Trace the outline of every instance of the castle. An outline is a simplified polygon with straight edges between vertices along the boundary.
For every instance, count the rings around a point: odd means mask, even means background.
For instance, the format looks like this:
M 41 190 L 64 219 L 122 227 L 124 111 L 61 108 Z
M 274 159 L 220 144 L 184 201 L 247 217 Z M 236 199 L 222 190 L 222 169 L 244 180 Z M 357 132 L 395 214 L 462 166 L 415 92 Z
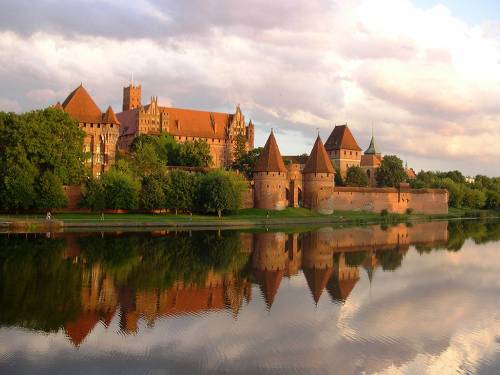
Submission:
M 270 210 L 282 210 L 288 207 L 304 207 L 323 214 L 330 214 L 335 210 L 351 210 L 404 212 L 409 209 L 428 214 L 448 213 L 448 195 L 446 190 L 432 189 L 411 190 L 407 184 L 399 187 L 382 189 L 376 188 L 375 175 L 384 158 L 377 148 L 373 134 L 368 148 L 363 154 L 347 124 L 335 127 L 324 145 L 319 135 L 307 160 L 296 157 L 282 157 L 272 131 L 255 167 L 250 202 L 247 206 Z M 242 139 L 247 150 L 254 149 L 254 126 L 251 120 L 247 123 L 238 104 L 233 114 L 158 106 L 157 97 L 152 97 L 149 104 L 143 105 L 141 99 L 141 86 L 130 85 L 123 88 L 123 111 L 117 114 L 110 107 L 103 113 L 82 85 L 73 90 L 62 104 L 58 103 L 54 106 L 66 112 L 79 123 L 79 127 L 85 132 L 84 149 L 86 156 L 85 163 L 97 179 L 114 164 L 116 151 L 127 152 L 136 137 L 143 134 L 158 135 L 164 133 L 170 134 L 178 142 L 204 140 L 209 146 L 214 168 L 231 166 L 237 144 Z M 371 188 L 335 187 L 334 178 L 336 171 L 345 179 L 348 167 L 359 166 L 366 172 Z M 407 170 L 409 178 L 414 177 L 414 170 Z
M 325 145 L 318 135 L 310 155 L 305 162 L 296 157 L 282 157 L 272 131 L 258 160 L 253 175 L 253 207 L 270 210 L 282 210 L 288 207 L 304 207 L 323 214 L 331 214 L 334 210 L 379 212 L 385 210 L 391 212 L 404 213 L 409 210 L 429 214 L 444 214 L 448 212 L 448 192 L 443 189 L 411 189 L 406 182 L 395 188 L 376 188 L 375 181 L 376 170 L 380 167 L 383 157 L 377 149 L 373 135 L 367 150 L 363 154 L 347 125 L 335 126 Z M 370 187 L 335 187 L 335 172 L 334 166 L 344 178 L 350 166 L 359 166 L 364 170 L 370 182 Z
M 142 134 L 158 135 L 164 132 L 172 135 L 177 142 L 182 142 L 200 140 L 206 141 L 210 147 L 213 163 L 212 167 L 218 168 L 230 165 L 234 158 L 234 151 L 238 137 L 243 137 L 247 151 L 254 148 L 254 126 L 250 120 L 247 125 L 239 105 L 235 108 L 235 113 L 224 113 L 167 107 L 159 106 L 157 97 L 152 97 L 149 104 L 141 105 L 141 86 L 130 85 L 123 88 L 123 103 L 122 112 L 118 113 L 117 117 L 121 124 L 120 136 L 117 145 L 118 149 L 124 151 L 128 150 L 134 138 Z

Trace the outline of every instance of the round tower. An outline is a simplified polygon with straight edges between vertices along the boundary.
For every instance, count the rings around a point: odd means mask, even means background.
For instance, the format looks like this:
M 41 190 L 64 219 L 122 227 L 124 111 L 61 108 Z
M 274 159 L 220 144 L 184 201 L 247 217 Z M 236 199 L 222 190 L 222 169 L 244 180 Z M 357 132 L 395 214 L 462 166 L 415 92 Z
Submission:
M 287 170 L 285 166 L 272 130 L 270 135 L 260 156 L 253 173 L 254 183 L 254 204 L 256 208 L 272 210 L 283 210 L 288 206 L 287 193 Z
M 317 212 L 324 214 L 329 214 L 333 213 L 334 176 L 334 169 L 319 135 L 311 152 L 303 171 L 303 206 Z

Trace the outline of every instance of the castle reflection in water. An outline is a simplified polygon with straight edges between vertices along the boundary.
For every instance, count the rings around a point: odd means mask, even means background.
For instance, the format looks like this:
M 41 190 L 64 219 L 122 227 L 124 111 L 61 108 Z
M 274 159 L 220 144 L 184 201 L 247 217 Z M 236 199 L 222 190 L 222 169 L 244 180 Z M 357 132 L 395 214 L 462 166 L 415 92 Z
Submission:
M 100 323 L 108 327 L 115 316 L 119 317 L 120 329 L 126 334 L 138 333 L 141 321 L 152 327 L 157 319 L 211 311 L 229 311 L 236 319 L 241 309 L 252 300 L 252 286 L 258 286 L 268 310 L 279 297 L 280 284 L 284 278 L 304 276 L 311 293 L 311 302 L 316 304 L 325 297 L 333 303 L 345 303 L 364 272 L 372 283 L 377 269 L 388 271 L 398 268 L 411 245 L 421 252 L 439 249 L 457 251 L 467 236 L 463 228 L 449 228 L 453 223 L 441 221 L 408 225 L 402 224 L 386 227 L 326 228 L 305 232 L 181 232 L 80 234 L 53 234 L 50 238 L 41 234 L 1 234 L 0 267 L 0 302 L 2 306 L 0 321 L 2 326 L 18 326 L 55 333 L 62 328 L 75 347 L 81 345 L 89 333 Z

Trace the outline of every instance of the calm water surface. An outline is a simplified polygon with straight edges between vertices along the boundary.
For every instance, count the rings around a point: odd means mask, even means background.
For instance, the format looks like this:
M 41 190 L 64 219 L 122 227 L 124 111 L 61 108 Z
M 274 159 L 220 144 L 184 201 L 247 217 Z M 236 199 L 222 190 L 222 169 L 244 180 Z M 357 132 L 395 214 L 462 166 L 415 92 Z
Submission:
M 260 231 L 40 234 L 0 234 L 0 374 L 97 374 L 104 373 L 127 374 L 265 373 L 397 374 L 500 374 L 500 222 L 481 222 L 470 220 L 381 227 L 325 228 L 317 230 Z

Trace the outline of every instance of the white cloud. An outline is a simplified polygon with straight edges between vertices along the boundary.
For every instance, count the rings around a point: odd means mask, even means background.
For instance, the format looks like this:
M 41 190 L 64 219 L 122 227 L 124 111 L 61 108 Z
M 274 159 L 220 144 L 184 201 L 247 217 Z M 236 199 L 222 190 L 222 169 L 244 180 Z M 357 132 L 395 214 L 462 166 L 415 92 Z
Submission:
M 494 162 L 500 155 L 500 48 L 498 39 L 492 32 L 497 25 L 471 26 L 454 17 L 444 5 L 421 10 L 406 0 L 359 0 L 347 2 L 269 3 L 258 0 L 244 8 L 225 2 L 214 11 L 212 3 L 196 3 L 204 10 L 202 18 L 187 4 L 146 1 L 125 8 L 116 1 L 107 0 L 103 4 L 133 14 L 139 8 L 153 20 L 149 35 L 146 29 L 136 36 L 124 29 L 120 37 L 95 34 L 95 30 L 65 35 L 50 28 L 37 30 L 28 35 L 7 30 L 0 32 L 0 78 L 7 83 L 0 96 L 21 103 L 23 109 L 54 103 L 53 91 L 61 99 L 82 80 L 103 108 L 109 104 L 119 107 L 122 87 L 133 76 L 142 83 L 145 100 L 151 95 L 168 98 L 172 105 L 232 111 L 237 102 L 262 130 L 256 140 L 261 145 L 270 126 L 301 135 L 294 145 L 294 153 L 308 152 L 316 133 L 315 128 L 320 127 L 327 133 L 334 123 L 349 123 L 363 149 L 367 144 L 373 121 L 380 145 L 385 153 L 396 153 L 415 162 L 417 168 L 432 168 L 437 165 L 463 169 L 467 173 L 496 173 Z M 165 28 L 158 32 L 158 24 Z

